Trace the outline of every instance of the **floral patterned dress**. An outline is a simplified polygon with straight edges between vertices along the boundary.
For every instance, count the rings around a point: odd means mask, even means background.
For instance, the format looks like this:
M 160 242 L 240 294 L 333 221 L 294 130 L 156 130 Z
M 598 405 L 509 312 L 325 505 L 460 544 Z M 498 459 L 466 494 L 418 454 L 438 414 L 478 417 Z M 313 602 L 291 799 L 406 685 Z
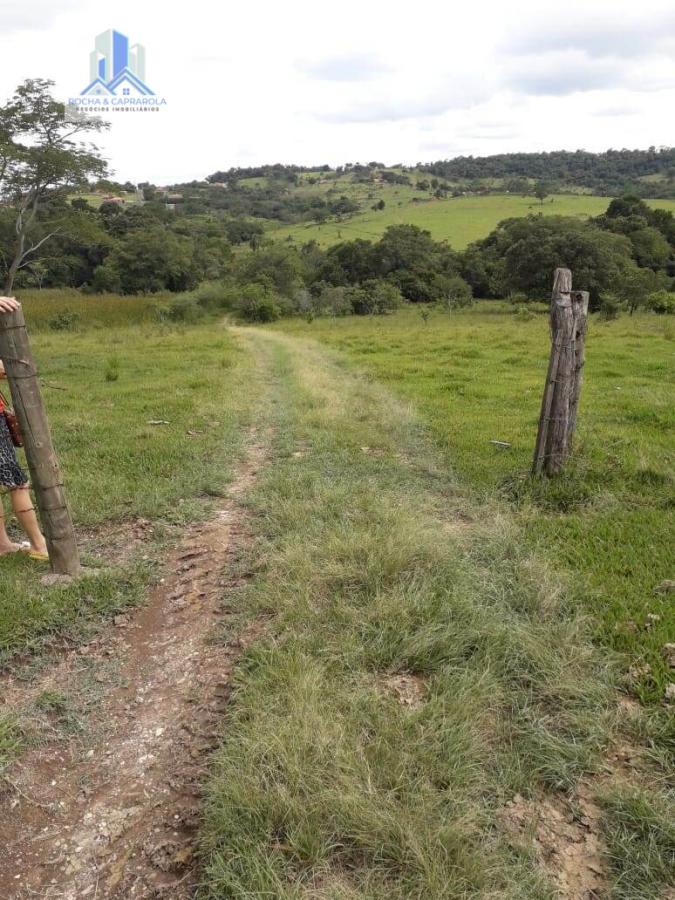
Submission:
M 19 465 L 17 461 L 14 445 L 4 415 L 4 405 L 0 398 L 0 491 L 3 488 L 12 490 L 27 484 L 28 478 Z

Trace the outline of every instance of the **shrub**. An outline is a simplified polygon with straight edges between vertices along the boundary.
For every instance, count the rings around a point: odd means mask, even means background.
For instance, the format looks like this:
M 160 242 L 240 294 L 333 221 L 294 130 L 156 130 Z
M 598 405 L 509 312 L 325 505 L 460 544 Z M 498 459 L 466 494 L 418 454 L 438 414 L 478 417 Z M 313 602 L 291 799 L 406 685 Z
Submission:
M 318 296 L 314 298 L 313 305 L 313 309 L 316 314 L 336 317 L 348 315 L 352 312 L 352 304 L 349 293 L 349 289 L 344 287 L 333 287 L 325 284 Z
M 104 372 L 104 377 L 107 382 L 114 382 L 118 380 L 119 376 L 119 359 L 116 355 L 107 360 Z
M 234 304 L 236 293 L 222 282 L 214 281 L 201 283 L 192 293 L 199 305 L 206 309 L 230 309 Z
M 532 301 L 527 295 L 523 292 L 516 291 L 509 294 L 508 301 L 516 308 L 523 306 Z
M 237 309 L 240 315 L 245 321 L 265 323 L 275 321 L 281 316 L 282 310 L 275 296 L 262 285 L 258 284 L 252 284 L 241 289 L 239 299 L 237 303 Z
M 357 315 L 384 315 L 392 312 L 402 304 L 402 295 L 398 287 L 388 282 L 376 279 L 370 279 L 362 283 L 361 287 L 349 289 L 349 294 L 353 312 Z
M 89 290 L 93 293 L 99 294 L 106 293 L 121 293 L 121 281 L 119 273 L 114 267 L 105 264 L 97 267 L 94 272 Z
M 460 276 L 449 276 L 443 278 L 442 291 L 442 303 L 448 309 L 454 309 L 467 307 L 473 305 L 473 295 L 472 290 L 468 283 Z
M 79 323 L 80 317 L 78 313 L 73 311 L 65 310 L 58 313 L 47 321 L 50 329 L 56 331 L 75 331 Z
M 649 295 L 647 299 L 647 308 L 658 314 L 675 315 L 675 294 L 665 290 L 660 290 Z
M 516 318 L 520 321 L 529 321 L 535 317 L 535 313 L 526 305 L 518 305 L 514 307 L 513 312 Z
M 605 295 L 600 303 L 599 312 L 600 318 L 606 321 L 614 320 L 618 318 L 621 308 L 621 304 L 618 298 L 612 295 Z
M 204 315 L 204 311 L 203 307 L 199 305 L 196 296 L 189 294 L 180 295 L 169 304 L 158 308 L 158 318 L 163 321 L 191 323 L 196 321 Z

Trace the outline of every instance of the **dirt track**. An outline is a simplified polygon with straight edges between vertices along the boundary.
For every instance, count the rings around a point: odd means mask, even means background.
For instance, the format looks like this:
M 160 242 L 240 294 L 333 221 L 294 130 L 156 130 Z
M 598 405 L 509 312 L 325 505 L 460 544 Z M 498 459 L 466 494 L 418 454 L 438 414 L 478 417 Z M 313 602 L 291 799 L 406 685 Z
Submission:
M 215 627 L 228 629 L 228 594 L 233 598 L 238 580 L 227 571 L 247 541 L 245 514 L 238 498 L 251 486 L 266 455 L 266 448 L 252 436 L 246 460 L 238 469 L 228 497 L 212 520 L 190 527 L 166 563 L 164 577 L 152 591 L 145 606 L 116 620 L 90 644 L 74 649 L 27 687 L 9 686 L 5 700 L 19 712 L 40 692 L 76 682 L 85 671 L 100 691 L 94 708 L 79 709 L 85 727 L 68 743 L 56 739 L 26 753 L 9 772 L 0 802 L 0 878 L 3 900 L 106 898 L 187 898 L 193 894 L 197 877 L 193 843 L 199 814 L 199 797 L 208 756 L 218 739 L 218 727 L 230 690 L 230 677 L 236 656 L 263 630 L 263 622 L 252 621 L 225 645 L 209 640 Z

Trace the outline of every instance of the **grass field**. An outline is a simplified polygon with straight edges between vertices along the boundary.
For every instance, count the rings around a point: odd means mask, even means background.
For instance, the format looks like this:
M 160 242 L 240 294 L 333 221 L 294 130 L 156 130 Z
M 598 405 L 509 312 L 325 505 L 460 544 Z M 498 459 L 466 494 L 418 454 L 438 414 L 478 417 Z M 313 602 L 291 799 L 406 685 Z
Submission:
M 158 322 L 158 311 L 170 298 L 170 294 L 158 294 L 139 296 L 121 296 L 114 294 L 86 295 L 74 289 L 63 288 L 39 290 L 33 289 L 20 291 L 18 295 L 23 304 L 27 322 L 31 331 L 60 330 L 96 329 L 100 330 L 115 327 L 132 327 L 142 324 L 152 324 Z
M 393 192 L 396 188 L 387 188 L 387 192 L 392 191 L 391 198 L 383 196 L 387 205 L 383 211 L 366 210 L 340 222 L 330 222 L 320 225 L 306 223 L 278 228 L 271 226 L 269 234 L 276 239 L 291 239 L 299 244 L 314 239 L 322 246 L 328 246 L 340 240 L 353 240 L 359 238 L 376 240 L 388 226 L 398 224 L 413 224 L 429 231 L 434 239 L 448 241 L 453 248 L 460 250 L 472 242 L 484 237 L 503 219 L 535 214 L 573 216 L 583 218 L 603 213 L 610 202 L 609 198 L 590 195 L 556 195 L 541 204 L 533 198 L 506 194 L 460 197 L 443 200 L 423 200 L 414 204 L 408 196 L 409 188 L 400 188 L 406 193 L 397 198 Z M 650 206 L 675 210 L 675 200 L 647 200 Z
M 535 808 L 545 798 L 583 820 L 578 781 L 592 785 L 613 900 L 661 900 L 671 870 L 675 840 L 665 784 L 673 717 L 659 707 L 624 718 L 616 698 L 629 662 L 651 662 L 636 688 L 645 700 L 661 700 L 666 673 L 657 653 L 672 632 L 672 601 L 651 592 L 660 579 L 672 577 L 667 528 L 672 521 L 672 420 L 668 379 L 672 374 L 674 329 L 664 320 L 645 316 L 591 325 L 578 457 L 568 476 L 546 487 L 525 481 L 548 351 L 545 315 L 523 320 L 494 303 L 456 314 L 434 313 L 426 324 L 413 307 L 388 318 L 284 322 L 266 329 L 226 327 L 217 320 L 185 328 L 157 323 L 152 299 L 119 299 L 136 319 L 121 328 L 114 299 L 83 298 L 75 330 L 54 330 L 53 316 L 75 308 L 73 296 L 24 296 L 49 413 L 77 526 L 100 545 L 116 525 L 144 516 L 157 534 L 139 556 L 65 586 L 41 585 L 43 569 L 24 558 L 6 558 L 0 567 L 0 660 L 10 668 L 18 651 L 29 660 L 49 638 L 83 640 L 110 613 L 140 601 L 168 542 L 185 522 L 204 515 L 225 488 L 250 423 L 269 436 L 269 460 L 244 501 L 251 512 L 250 537 L 225 600 L 242 621 L 265 621 L 264 635 L 243 652 L 206 791 L 202 833 L 202 899 L 238 896 L 348 900 L 488 900 L 554 900 L 556 875 L 498 825 L 500 814 L 515 795 Z M 627 737 L 642 749 L 638 782 L 607 782 L 608 750 Z M 21 751 L 23 723 L 0 714 L 0 762 Z M 488 443 L 494 437 L 512 443 L 505 452 Z
M 674 576 L 672 538 L 675 529 L 675 466 L 673 401 L 675 331 L 671 322 L 649 314 L 610 322 L 591 321 L 576 457 L 565 476 L 545 485 L 525 480 L 531 458 L 548 355 L 547 318 L 541 313 L 527 322 L 515 317 L 504 304 L 486 303 L 460 314 L 434 313 L 426 325 L 414 308 L 387 318 L 318 320 L 311 324 L 297 320 L 279 326 L 295 334 L 311 336 L 345 352 L 351 360 L 416 404 L 446 455 L 448 462 L 482 497 L 499 496 L 515 504 L 531 545 L 568 568 L 579 581 L 587 609 L 595 615 L 603 642 L 627 653 L 627 664 L 642 670 L 635 687 L 641 698 L 660 703 L 669 674 L 661 652 L 664 644 L 675 640 L 675 611 L 671 600 L 653 593 L 659 583 Z M 510 442 L 509 450 L 499 450 L 490 440 Z

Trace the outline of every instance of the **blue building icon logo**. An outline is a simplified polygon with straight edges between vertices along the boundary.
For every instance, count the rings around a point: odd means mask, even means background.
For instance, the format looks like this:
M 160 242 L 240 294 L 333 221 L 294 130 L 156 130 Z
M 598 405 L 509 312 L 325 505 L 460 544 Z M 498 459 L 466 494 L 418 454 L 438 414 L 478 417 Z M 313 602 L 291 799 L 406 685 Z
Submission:
M 139 43 L 130 46 L 128 37 L 112 28 L 96 36 L 95 48 L 90 54 L 90 82 L 86 88 L 82 90 L 80 96 L 104 98 L 117 96 L 124 97 L 153 97 L 154 93 L 145 83 L 145 48 Z

